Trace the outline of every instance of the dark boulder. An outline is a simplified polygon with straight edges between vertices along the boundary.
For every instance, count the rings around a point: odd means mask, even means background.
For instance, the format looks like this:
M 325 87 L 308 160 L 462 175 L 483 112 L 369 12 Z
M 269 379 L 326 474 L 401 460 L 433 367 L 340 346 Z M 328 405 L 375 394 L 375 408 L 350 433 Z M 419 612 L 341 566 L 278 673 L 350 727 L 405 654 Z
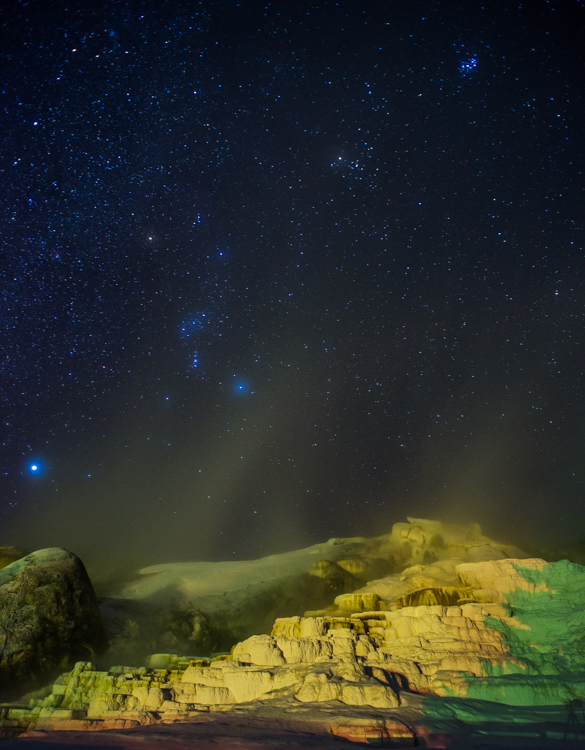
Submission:
M 96 596 L 84 565 L 78 557 L 62 548 L 49 548 L 34 552 L 14 562 L 0 570 L 0 700 L 9 700 L 52 680 L 78 660 L 90 660 L 106 646 L 105 637 Z

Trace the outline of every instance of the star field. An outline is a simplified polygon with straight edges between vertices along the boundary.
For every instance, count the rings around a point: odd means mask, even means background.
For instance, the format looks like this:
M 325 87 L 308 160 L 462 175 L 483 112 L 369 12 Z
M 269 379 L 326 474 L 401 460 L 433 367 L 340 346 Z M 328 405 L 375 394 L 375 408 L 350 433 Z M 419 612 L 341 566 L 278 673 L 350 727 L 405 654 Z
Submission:
M 583 91 L 584 6 L 579 0 L 516 2 L 256 2 L 102 2 L 80 5 L 16 2 L 0 16 L 1 178 L 1 447 L 0 541 L 29 547 L 64 546 L 91 561 L 124 555 L 142 562 L 256 557 L 338 536 L 378 534 L 407 515 L 480 522 L 488 533 L 515 540 L 585 536 L 584 354 Z

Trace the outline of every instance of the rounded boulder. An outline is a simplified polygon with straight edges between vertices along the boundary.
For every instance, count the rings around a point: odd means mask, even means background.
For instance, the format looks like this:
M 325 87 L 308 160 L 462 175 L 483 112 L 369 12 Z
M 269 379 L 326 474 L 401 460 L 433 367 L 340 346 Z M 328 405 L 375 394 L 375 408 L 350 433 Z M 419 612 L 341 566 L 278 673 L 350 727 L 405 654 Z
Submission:
M 53 680 L 60 673 L 70 668 L 76 661 L 90 660 L 105 647 L 105 636 L 95 593 L 83 563 L 78 557 L 62 548 L 49 548 L 34 552 L 0 569 L 0 699 L 9 700 Z

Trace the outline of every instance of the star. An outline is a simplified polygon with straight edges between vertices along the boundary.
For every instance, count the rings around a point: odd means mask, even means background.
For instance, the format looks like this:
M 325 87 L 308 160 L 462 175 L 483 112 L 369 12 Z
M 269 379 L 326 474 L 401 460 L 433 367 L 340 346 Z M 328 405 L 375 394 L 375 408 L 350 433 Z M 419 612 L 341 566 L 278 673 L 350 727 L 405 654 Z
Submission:
M 28 463 L 27 466 L 27 473 L 31 476 L 40 476 L 43 472 L 43 465 L 40 461 L 36 460 Z

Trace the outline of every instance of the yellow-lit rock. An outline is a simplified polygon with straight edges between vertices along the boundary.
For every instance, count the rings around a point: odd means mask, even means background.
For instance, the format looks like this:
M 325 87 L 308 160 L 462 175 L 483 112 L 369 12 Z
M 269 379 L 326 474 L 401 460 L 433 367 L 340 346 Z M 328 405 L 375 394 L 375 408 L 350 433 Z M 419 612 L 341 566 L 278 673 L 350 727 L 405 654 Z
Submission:
M 299 638 L 277 638 L 276 642 L 284 657 L 286 663 L 313 663 L 332 656 L 333 650 L 331 642 L 327 639 L 321 638 L 309 638 L 300 636 Z
M 225 682 L 231 692 L 234 696 L 235 702 L 240 703 L 255 700 L 265 695 L 274 689 L 274 676 L 272 671 L 246 667 L 243 667 L 225 672 Z
M 393 708 L 399 706 L 399 701 L 396 695 L 392 689 L 382 684 L 347 684 L 341 686 L 339 697 L 340 701 L 346 704 L 360 706 L 366 705 L 381 708 Z
M 359 593 L 355 594 L 351 594 L 344 594 L 340 595 L 335 598 L 335 605 L 341 610 L 345 610 L 351 612 L 363 612 L 377 609 L 380 598 L 376 593 Z
M 247 711 L 251 705 L 269 705 L 285 712 L 312 710 L 327 703 L 332 711 L 348 706 L 382 712 L 380 716 L 392 718 L 386 711 L 407 710 L 410 703 L 434 697 L 433 710 L 441 711 L 441 699 L 479 699 L 461 709 L 449 702 L 451 714 L 479 711 L 476 704 L 498 703 L 519 706 L 564 706 L 568 701 L 585 701 L 585 568 L 565 561 L 550 564 L 540 560 L 513 559 L 443 564 L 433 576 L 452 574 L 459 590 L 465 589 L 469 596 L 457 604 L 428 604 L 323 616 L 277 618 L 270 635 L 256 635 L 237 643 L 230 658 L 200 660 L 189 663 L 165 661 L 173 669 L 116 667 L 99 672 L 90 662 L 81 662 L 54 683 L 51 693 L 30 701 L 29 709 L 21 708 L 8 712 L 6 719 L 26 728 L 68 726 L 89 727 L 88 721 L 110 727 L 120 720 L 142 724 L 185 719 L 205 711 Z M 438 567 L 419 564 L 404 576 L 410 583 Z M 381 586 L 393 587 L 402 583 L 394 577 Z
M 233 652 L 233 659 L 252 664 L 277 666 L 286 664 L 284 656 L 273 637 L 266 635 L 254 636 L 241 643 L 237 644 Z

